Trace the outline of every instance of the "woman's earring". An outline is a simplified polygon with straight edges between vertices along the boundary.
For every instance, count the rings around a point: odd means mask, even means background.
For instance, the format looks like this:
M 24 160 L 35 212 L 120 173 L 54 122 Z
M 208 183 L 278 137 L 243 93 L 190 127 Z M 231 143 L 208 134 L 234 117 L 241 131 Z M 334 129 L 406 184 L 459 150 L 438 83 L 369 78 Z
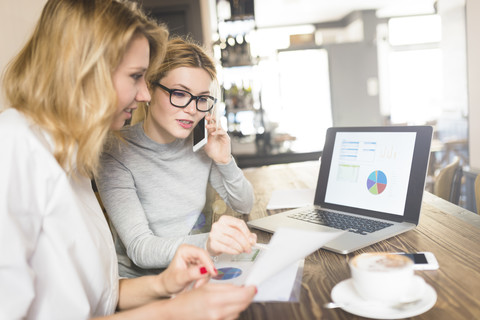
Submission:
M 146 107 L 148 108 L 150 106 L 150 102 L 146 102 Z

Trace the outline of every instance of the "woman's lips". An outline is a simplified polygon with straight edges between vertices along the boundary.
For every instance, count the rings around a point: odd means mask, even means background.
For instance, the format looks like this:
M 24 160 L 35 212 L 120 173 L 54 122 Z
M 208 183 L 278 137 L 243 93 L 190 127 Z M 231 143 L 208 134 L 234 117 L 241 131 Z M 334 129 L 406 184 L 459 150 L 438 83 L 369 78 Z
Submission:
M 180 119 L 176 121 L 178 122 L 178 124 L 183 127 L 183 128 L 188 129 L 192 128 L 194 122 L 189 120 Z
M 124 109 L 124 113 L 126 114 L 127 118 L 128 119 L 129 119 L 133 116 L 132 115 L 133 108 L 128 108 L 130 109 Z

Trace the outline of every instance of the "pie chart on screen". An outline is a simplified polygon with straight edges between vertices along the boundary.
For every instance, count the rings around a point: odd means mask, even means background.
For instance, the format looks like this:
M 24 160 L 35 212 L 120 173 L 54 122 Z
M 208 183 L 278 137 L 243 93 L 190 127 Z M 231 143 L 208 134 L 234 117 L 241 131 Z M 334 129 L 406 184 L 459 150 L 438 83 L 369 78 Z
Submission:
M 375 170 L 368 176 L 367 183 L 367 187 L 370 193 L 377 195 L 381 194 L 386 188 L 387 186 L 387 178 L 384 172 L 383 172 L 379 170 Z

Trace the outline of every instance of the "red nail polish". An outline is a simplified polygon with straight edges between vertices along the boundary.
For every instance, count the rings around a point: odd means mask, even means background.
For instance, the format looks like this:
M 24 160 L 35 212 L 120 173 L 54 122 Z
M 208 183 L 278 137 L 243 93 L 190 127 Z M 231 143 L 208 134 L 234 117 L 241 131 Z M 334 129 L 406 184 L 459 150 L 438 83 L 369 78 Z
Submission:
M 214 270 L 217 275 L 218 273 L 218 271 L 215 267 Z
M 259 293 L 258 292 L 258 290 L 256 286 L 255 288 L 255 294 Z
M 200 273 L 202 274 L 206 274 L 207 273 L 207 269 L 205 267 L 201 267 L 200 269 Z

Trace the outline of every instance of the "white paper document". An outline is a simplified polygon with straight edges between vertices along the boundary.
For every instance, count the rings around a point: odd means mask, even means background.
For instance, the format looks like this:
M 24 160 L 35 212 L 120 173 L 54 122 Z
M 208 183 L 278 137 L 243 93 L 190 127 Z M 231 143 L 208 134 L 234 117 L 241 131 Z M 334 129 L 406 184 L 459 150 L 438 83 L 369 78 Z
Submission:
M 268 246 L 263 255 L 259 257 L 244 283 L 247 285 L 259 285 L 264 281 L 286 268 L 295 262 L 305 257 L 319 249 L 325 244 L 344 233 L 346 231 L 316 232 L 285 228 L 279 228 L 274 234 Z
M 250 254 L 230 255 L 220 255 L 215 263 L 216 268 L 219 272 L 218 276 L 210 280 L 213 282 L 226 282 L 238 285 L 256 285 L 258 289 L 258 293 L 253 301 L 291 301 L 292 297 L 292 291 L 296 283 L 301 284 L 301 277 L 296 282 L 297 276 L 302 275 L 303 267 L 303 259 L 320 248 L 326 243 L 330 241 L 346 231 L 318 232 L 311 232 L 300 230 L 281 228 L 276 231 L 266 249 L 254 249 Z
M 296 208 L 314 204 L 315 189 L 283 189 L 281 190 L 273 190 L 269 203 L 267 205 L 267 210 L 271 210 L 289 208 Z

